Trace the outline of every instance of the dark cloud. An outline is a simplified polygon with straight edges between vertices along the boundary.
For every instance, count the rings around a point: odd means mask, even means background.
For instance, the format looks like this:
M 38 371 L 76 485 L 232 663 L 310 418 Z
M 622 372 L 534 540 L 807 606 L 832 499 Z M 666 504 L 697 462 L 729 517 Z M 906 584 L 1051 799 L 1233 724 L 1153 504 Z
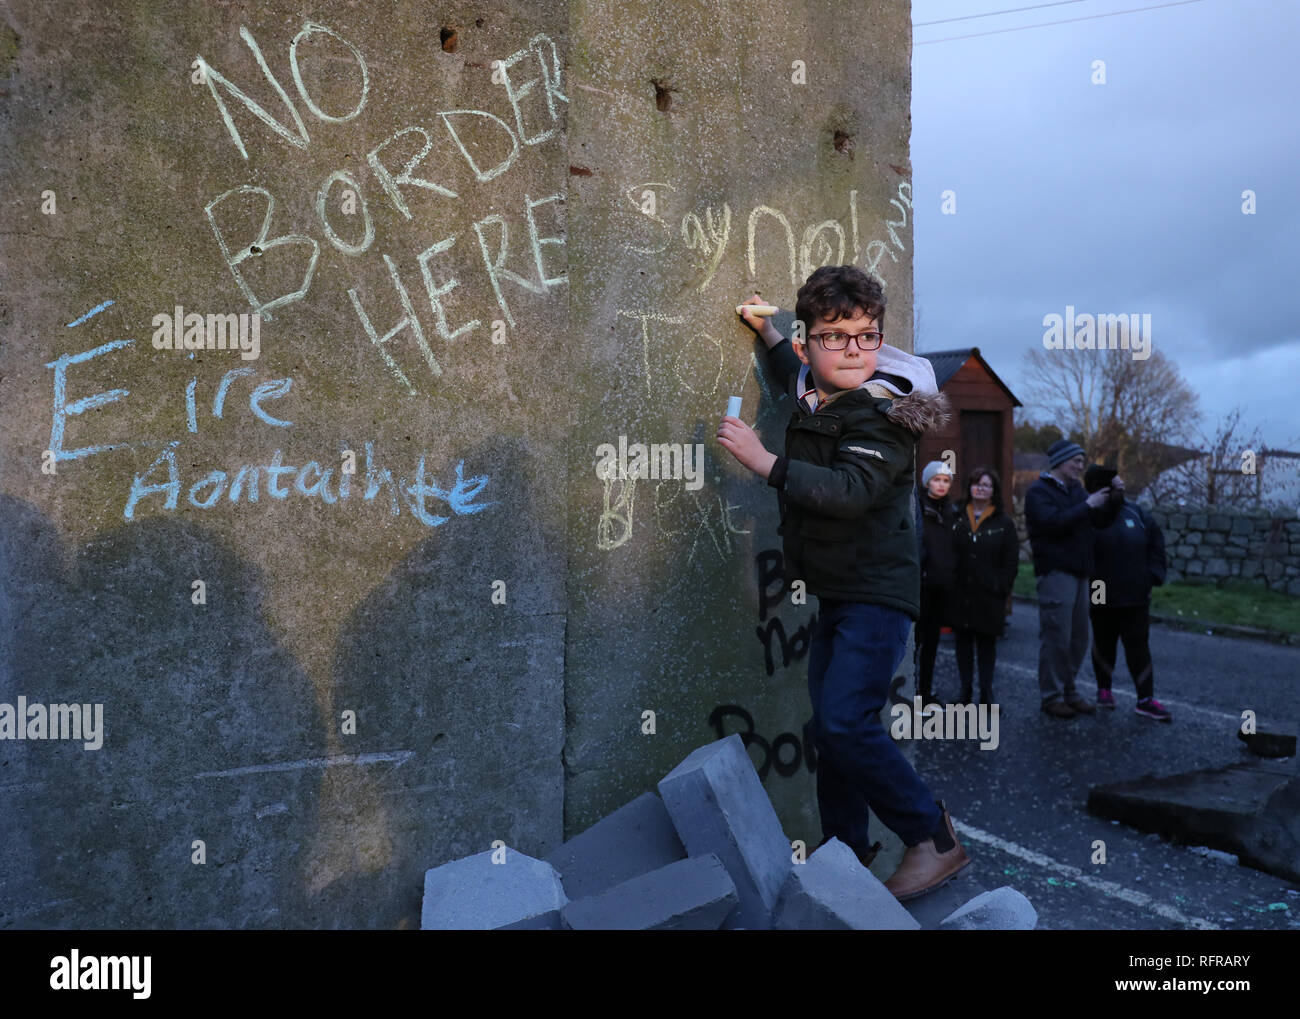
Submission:
M 1300 60 L 1300 5 L 1253 0 L 1205 3 L 914 48 L 912 154 L 915 178 L 915 282 L 922 349 L 978 345 L 1014 390 L 1025 349 L 1042 343 L 1042 317 L 1073 304 L 1080 312 L 1150 312 L 1155 345 L 1175 360 L 1200 397 L 1208 426 L 1238 403 L 1273 445 L 1300 444 L 1293 380 L 1300 361 L 1300 319 L 1294 298 L 1300 250 L 1300 190 L 1294 168 L 1300 164 Z M 915 42 L 1106 11 L 1107 4 L 1089 3 L 916 29 Z M 979 9 L 965 0 L 914 0 L 914 22 L 969 14 Z M 941 191 L 957 191 L 957 215 L 940 214 Z M 1242 215 L 1242 193 L 1256 192 L 1257 214 Z M 1106 85 L 1092 84 L 1094 60 L 1105 60 Z

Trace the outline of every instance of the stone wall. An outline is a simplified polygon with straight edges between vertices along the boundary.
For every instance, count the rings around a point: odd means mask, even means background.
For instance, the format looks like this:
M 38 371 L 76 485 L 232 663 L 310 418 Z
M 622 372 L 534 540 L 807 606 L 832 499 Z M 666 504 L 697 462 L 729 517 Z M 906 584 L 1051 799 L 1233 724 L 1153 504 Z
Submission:
M 1221 507 L 1154 507 L 1140 502 L 1152 515 L 1164 534 L 1168 569 L 1166 581 L 1220 586 L 1229 578 L 1250 581 L 1277 592 L 1300 597 L 1300 517 L 1263 510 L 1244 510 Z M 1021 498 L 1015 499 L 1014 515 L 1020 539 L 1022 561 L 1032 561 Z
M 1168 580 L 1196 583 L 1217 583 L 1230 578 L 1250 580 L 1278 592 L 1300 597 L 1300 519 L 1293 514 L 1279 515 L 1265 510 L 1247 511 L 1217 507 L 1158 507 L 1150 511 L 1164 533 L 1169 570 Z

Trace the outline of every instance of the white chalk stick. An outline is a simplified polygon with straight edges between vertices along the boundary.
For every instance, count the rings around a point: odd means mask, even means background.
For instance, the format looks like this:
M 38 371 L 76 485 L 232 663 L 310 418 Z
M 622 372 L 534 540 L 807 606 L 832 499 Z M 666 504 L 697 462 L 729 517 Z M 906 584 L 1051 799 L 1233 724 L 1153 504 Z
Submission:
M 737 315 L 742 314 L 744 309 L 748 309 L 753 315 L 764 317 L 775 315 L 780 309 L 776 306 L 761 304 L 753 304 L 751 305 L 738 305 L 736 311 Z
M 728 402 L 726 416 L 739 418 L 741 412 L 742 402 L 742 397 L 738 396 L 730 396 Z

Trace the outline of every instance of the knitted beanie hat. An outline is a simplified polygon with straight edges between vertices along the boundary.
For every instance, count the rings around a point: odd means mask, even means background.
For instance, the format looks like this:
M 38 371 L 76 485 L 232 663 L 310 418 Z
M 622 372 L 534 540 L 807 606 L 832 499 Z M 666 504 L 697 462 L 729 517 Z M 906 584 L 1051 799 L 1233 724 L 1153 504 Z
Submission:
M 932 461 L 924 467 L 922 474 L 922 487 L 928 489 L 929 481 L 938 474 L 945 474 L 951 478 L 953 473 L 946 463 L 942 461 Z
M 1049 466 L 1053 469 L 1068 460 L 1076 456 L 1086 456 L 1085 451 L 1078 445 L 1063 438 L 1053 443 L 1046 452 L 1048 458 Z

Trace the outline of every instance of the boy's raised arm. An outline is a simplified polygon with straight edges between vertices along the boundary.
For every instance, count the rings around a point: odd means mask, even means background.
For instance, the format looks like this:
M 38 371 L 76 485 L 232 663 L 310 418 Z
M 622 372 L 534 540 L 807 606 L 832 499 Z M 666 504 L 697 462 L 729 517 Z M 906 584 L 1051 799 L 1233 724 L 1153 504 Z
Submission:
M 792 381 L 800 367 L 801 363 L 793 351 L 790 341 L 783 337 L 773 324 L 770 317 L 756 315 L 746 309 L 746 305 L 757 305 L 763 303 L 759 295 L 754 294 L 739 306 L 741 319 L 765 342 L 768 353 L 768 363 L 776 378 L 782 392 L 788 392 Z

